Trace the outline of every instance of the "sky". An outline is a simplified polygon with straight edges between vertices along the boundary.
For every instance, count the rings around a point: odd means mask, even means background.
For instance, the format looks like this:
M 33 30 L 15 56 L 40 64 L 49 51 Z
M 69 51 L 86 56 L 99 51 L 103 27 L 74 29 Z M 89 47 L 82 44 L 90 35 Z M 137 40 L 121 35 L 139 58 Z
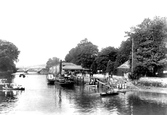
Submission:
M 156 16 L 165 17 L 167 16 L 167 9 L 165 0 L 0 0 L 0 39 L 9 41 L 16 45 L 20 51 L 19 60 L 16 64 L 18 66 L 29 66 L 33 65 L 46 64 L 47 60 L 53 57 L 57 57 L 63 60 L 68 53 L 72 48 L 76 47 L 78 43 L 82 40 L 86 38 L 95 45 L 97 45 L 100 50 L 109 46 L 112 46 L 118 48 L 123 40 L 127 39 L 125 36 L 125 31 L 130 31 L 130 28 L 135 26 L 139 24 L 146 18 L 152 18 Z

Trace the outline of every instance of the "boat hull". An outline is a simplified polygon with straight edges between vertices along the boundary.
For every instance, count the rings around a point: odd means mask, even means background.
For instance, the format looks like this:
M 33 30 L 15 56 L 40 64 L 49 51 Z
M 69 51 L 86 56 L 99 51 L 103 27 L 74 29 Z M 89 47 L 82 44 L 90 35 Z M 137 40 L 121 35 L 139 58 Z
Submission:
M 57 83 L 64 87 L 70 87 L 74 86 L 74 82 L 59 82 Z
M 117 92 L 103 92 L 105 93 L 100 93 L 100 96 L 114 96 L 120 94 Z
M 64 87 L 70 87 L 74 85 L 74 81 L 72 79 L 68 79 L 64 77 L 60 77 L 62 78 L 56 78 L 55 83 L 56 83 Z
M 18 88 L 9 88 L 3 87 L 3 90 L 25 90 L 25 88 L 24 87 Z
M 55 82 L 55 80 L 48 79 L 48 81 L 47 79 L 48 84 L 54 84 Z
M 55 82 L 55 76 L 54 78 L 53 74 L 48 74 L 46 78 L 47 78 L 48 85 L 49 84 L 54 84 Z

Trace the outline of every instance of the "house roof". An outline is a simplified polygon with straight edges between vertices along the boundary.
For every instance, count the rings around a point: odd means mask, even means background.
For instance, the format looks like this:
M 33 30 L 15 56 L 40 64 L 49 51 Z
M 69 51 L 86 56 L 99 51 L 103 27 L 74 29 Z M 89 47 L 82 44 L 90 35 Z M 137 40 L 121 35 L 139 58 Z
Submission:
M 126 61 L 126 62 L 119 66 L 118 69 L 130 69 L 130 66 L 129 61 Z
M 68 62 L 62 62 L 62 65 L 65 66 L 71 66 L 75 65 L 75 64 Z
M 67 70 L 83 70 L 85 68 L 82 68 L 82 66 L 74 64 L 72 63 L 64 62 L 63 61 L 62 66 L 63 64 L 62 69 Z
M 63 67 L 61 67 L 65 70 L 83 70 L 83 68 L 81 66 L 77 65 L 68 65 Z

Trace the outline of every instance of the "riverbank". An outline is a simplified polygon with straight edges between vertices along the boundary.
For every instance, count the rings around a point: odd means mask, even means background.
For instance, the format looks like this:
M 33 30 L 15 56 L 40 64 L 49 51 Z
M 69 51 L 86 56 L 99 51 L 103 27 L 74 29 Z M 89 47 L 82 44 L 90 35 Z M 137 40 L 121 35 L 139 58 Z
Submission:
M 163 78 L 151 77 L 143 77 L 138 80 L 136 81 L 133 81 L 133 84 L 139 88 L 139 91 L 146 92 L 160 93 L 164 93 L 167 94 L 167 78 Z
M 138 80 L 134 81 L 128 80 L 123 77 L 124 76 L 119 76 L 113 75 L 112 78 L 113 79 L 118 83 L 126 83 L 126 86 L 128 90 L 138 91 L 143 92 L 161 93 L 163 93 L 167 94 L 167 78 L 163 78 L 151 77 L 143 77 Z M 102 80 L 106 79 L 106 76 L 102 75 L 95 75 L 94 78 L 97 78 Z
M 140 79 L 136 81 L 135 85 L 141 86 L 145 86 L 156 87 L 167 88 L 167 78 L 163 78 L 151 77 L 144 77 L 140 78 Z

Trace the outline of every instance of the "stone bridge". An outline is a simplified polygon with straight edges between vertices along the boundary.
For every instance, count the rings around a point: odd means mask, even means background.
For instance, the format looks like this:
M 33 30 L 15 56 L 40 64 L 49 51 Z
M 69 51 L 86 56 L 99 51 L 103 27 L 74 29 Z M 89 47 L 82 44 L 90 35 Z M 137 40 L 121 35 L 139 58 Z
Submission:
M 39 73 L 44 70 L 46 70 L 45 66 L 33 66 L 29 67 L 25 67 L 17 68 L 17 72 L 23 72 L 27 73 L 34 72 L 32 73 L 36 72 L 34 73 Z

